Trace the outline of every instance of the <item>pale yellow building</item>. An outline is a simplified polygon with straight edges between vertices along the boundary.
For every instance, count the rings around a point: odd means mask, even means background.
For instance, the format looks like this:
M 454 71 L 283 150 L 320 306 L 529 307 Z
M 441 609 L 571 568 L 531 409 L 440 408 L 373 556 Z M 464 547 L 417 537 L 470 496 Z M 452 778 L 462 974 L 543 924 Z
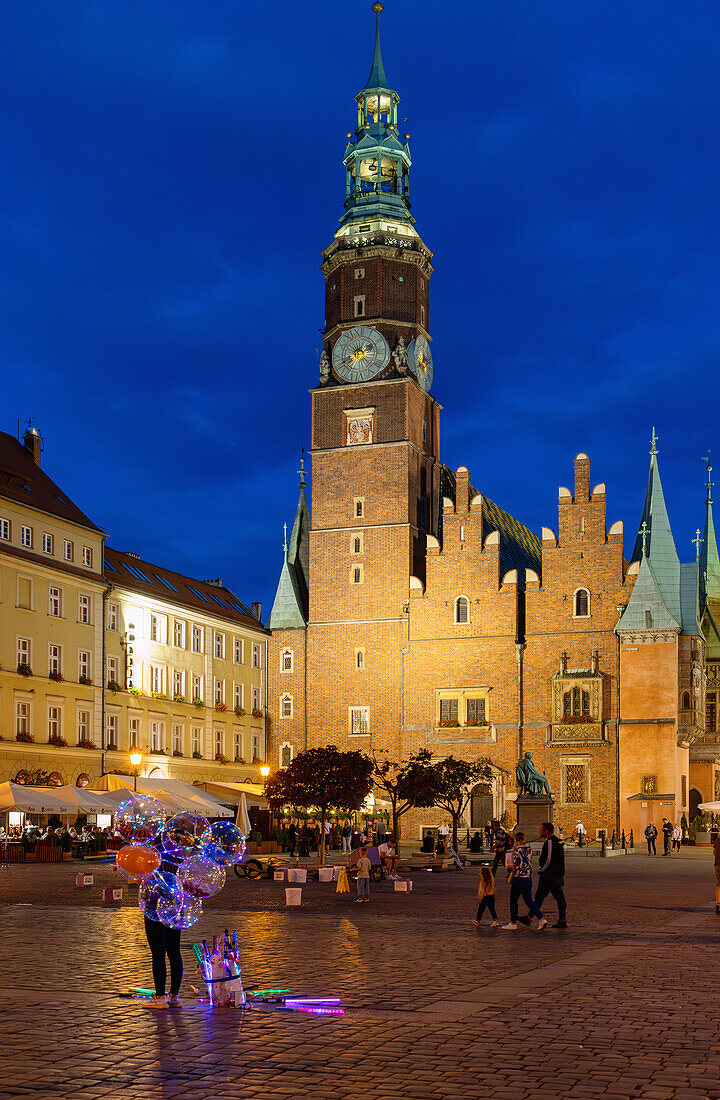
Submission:
M 105 547 L 105 535 L 46 474 L 41 465 L 42 439 L 34 429 L 28 429 L 22 442 L 0 432 L 0 780 L 91 784 L 107 772 L 130 772 L 129 747 L 139 746 L 143 756 L 139 774 L 185 779 L 192 782 L 257 780 L 266 755 L 267 632 L 259 620 L 259 608 L 249 608 L 218 581 L 198 581 Z

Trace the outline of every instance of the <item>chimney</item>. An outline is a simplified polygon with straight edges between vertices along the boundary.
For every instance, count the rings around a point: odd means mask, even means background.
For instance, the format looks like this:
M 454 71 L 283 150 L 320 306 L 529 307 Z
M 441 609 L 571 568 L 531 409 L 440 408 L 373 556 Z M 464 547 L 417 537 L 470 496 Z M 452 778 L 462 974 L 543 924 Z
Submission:
M 24 434 L 23 441 L 25 446 L 31 453 L 35 463 L 39 468 L 41 465 L 41 454 L 43 450 L 43 440 L 37 429 L 33 427 L 30 419 Z
M 251 606 L 252 613 L 258 621 L 261 621 L 262 603 L 260 602 L 253 602 Z

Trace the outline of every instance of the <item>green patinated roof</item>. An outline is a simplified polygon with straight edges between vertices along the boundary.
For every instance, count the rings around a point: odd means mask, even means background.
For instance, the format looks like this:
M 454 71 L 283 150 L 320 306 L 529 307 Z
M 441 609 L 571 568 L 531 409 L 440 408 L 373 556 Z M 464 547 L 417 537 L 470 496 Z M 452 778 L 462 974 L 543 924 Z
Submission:
M 296 513 L 290 540 L 286 553 L 268 625 L 272 629 L 304 629 L 307 623 L 308 611 L 309 543 L 310 513 L 305 494 L 304 485 L 301 485 Z
M 379 23 L 379 14 L 376 14 L 376 31 L 374 51 L 370 73 L 367 81 L 365 85 L 365 89 L 386 89 L 390 90 L 385 72 L 381 53 Z

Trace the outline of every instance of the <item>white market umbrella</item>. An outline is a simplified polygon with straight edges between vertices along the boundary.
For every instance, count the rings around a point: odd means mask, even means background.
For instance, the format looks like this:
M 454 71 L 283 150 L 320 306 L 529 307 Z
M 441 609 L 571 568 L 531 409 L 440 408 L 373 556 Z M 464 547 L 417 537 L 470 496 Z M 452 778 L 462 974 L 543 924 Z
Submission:
M 53 792 L 59 788 L 36 788 L 8 781 L 0 784 L 0 812 L 17 811 L 24 813 L 55 814 L 64 815 L 73 812 L 74 807 L 67 799 L 58 797 Z

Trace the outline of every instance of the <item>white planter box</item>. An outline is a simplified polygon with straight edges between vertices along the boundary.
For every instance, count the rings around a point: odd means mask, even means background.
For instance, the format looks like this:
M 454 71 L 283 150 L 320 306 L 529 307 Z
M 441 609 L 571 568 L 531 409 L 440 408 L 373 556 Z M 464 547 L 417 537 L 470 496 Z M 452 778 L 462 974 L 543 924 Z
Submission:
M 286 888 L 285 892 L 286 898 L 286 906 L 301 906 L 302 898 L 302 889 L 298 888 Z
M 411 892 L 413 887 L 412 880 L 405 879 L 403 880 L 395 880 L 394 885 L 394 892 Z

